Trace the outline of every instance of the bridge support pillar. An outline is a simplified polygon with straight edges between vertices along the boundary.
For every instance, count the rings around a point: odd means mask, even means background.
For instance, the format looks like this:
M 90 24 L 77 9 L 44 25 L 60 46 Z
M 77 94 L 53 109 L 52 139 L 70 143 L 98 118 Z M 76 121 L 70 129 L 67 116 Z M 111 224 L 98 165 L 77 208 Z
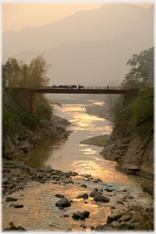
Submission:
M 36 99 L 36 93 L 34 91 L 30 91 L 30 102 L 31 114 L 35 115 L 36 116 L 37 116 L 37 112 Z
M 127 94 L 124 94 L 124 96 L 123 107 L 124 107 L 129 104 L 132 100 L 136 99 L 138 96 L 139 89 L 129 89 L 128 91 L 127 89 Z

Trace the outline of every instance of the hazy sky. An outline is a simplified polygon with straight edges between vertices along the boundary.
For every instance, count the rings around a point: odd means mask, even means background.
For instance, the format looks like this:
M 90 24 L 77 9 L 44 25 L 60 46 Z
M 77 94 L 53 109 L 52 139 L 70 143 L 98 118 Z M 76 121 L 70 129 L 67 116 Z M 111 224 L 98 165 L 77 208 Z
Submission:
M 109 2 L 121 2 L 119 1 L 110 1 L 112 0 L 106 1 L 89 1 L 85 0 L 73 1 L 37 1 L 32 0 L 30 1 L 14 1 L 4 0 L 6 1 L 1 1 L 2 3 L 1 8 L 2 6 L 2 26 L 2 32 L 9 30 L 19 31 L 26 27 L 35 27 L 42 26 L 48 24 L 50 24 L 61 19 L 65 17 L 67 17 L 81 10 L 89 10 L 97 8 L 100 8 L 104 3 Z M 148 8 L 152 5 L 152 1 L 141 1 L 137 0 L 138 4 Z M 128 1 L 120 1 L 122 2 L 128 2 L 133 3 L 135 2 L 130 0 Z

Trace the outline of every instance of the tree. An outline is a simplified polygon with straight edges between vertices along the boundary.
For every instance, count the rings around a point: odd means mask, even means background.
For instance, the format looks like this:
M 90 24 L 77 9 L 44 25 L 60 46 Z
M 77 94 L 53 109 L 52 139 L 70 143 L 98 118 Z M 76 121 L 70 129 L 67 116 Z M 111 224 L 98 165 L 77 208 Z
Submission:
M 2 86 L 5 87 L 7 86 L 9 82 L 8 81 L 8 76 L 10 72 L 11 74 L 11 62 L 9 58 L 5 65 L 3 63 L 2 66 Z
M 19 62 L 14 58 L 11 58 L 9 59 L 11 64 L 11 69 L 9 73 L 8 72 L 8 76 L 9 86 L 13 87 L 17 87 L 21 86 L 19 84 L 22 77 L 21 76 L 21 67 Z
M 39 56 L 35 59 L 34 59 L 30 62 L 29 69 L 29 77 L 28 75 L 29 79 L 29 87 L 33 87 L 47 85 L 47 84 L 49 80 L 49 79 L 46 75 L 47 72 L 50 66 L 46 64 L 46 60 L 41 55 Z
M 5 87 L 7 82 L 7 86 L 12 87 L 32 87 L 48 85 L 47 84 L 49 80 L 49 79 L 46 75 L 50 65 L 47 65 L 45 58 L 44 59 L 42 55 L 39 55 L 39 56 L 32 60 L 29 65 L 25 64 L 21 61 L 19 62 L 14 58 L 9 58 L 6 64 L 4 65 L 2 65 L 2 69 L 3 73 L 2 72 L 3 80 L 3 84 Z
M 122 83 L 122 87 L 127 87 L 129 84 L 131 89 L 134 84 L 134 87 L 132 88 L 136 88 L 136 86 L 141 86 L 138 88 L 143 88 L 146 86 L 153 85 L 154 75 L 154 47 L 151 48 L 148 49 L 150 50 L 145 50 L 141 52 L 140 53 L 139 55 L 135 54 L 133 55 L 131 59 L 128 60 L 127 65 L 129 65 L 132 67 L 130 71 L 125 77 L 125 78 Z
M 21 68 L 21 71 L 22 79 L 20 79 L 20 87 L 27 87 L 28 85 L 28 81 L 29 67 L 27 64 L 23 64 Z

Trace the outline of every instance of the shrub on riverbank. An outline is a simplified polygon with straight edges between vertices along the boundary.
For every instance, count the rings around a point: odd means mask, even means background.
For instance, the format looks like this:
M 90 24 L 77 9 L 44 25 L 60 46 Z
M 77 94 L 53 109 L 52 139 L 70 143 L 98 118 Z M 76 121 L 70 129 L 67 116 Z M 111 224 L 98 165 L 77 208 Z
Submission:
M 38 117 L 34 115 L 28 114 L 28 113 L 22 117 L 21 120 L 22 124 L 28 128 L 28 129 L 32 130 L 36 129 L 39 125 L 40 121 L 39 117 Z
M 38 111 L 38 116 L 33 115 L 23 110 L 23 107 L 16 102 L 10 93 L 3 91 L 3 117 L 2 115 L 3 123 L 2 121 L 3 127 L 3 136 L 7 133 L 11 133 L 14 125 L 14 128 L 18 126 L 17 125 L 16 123 L 18 122 L 25 126 L 29 129 L 32 130 L 36 129 L 39 125 L 40 124 L 40 120 L 44 119 L 49 120 L 51 119 L 52 111 L 52 109 L 45 97 L 39 96 L 38 98 L 38 102 L 37 102 L 39 106 Z
M 51 119 L 51 115 L 52 113 L 48 108 L 48 107 L 42 104 L 38 106 L 37 110 L 37 114 L 40 119 L 45 119 L 50 120 Z
M 155 88 L 151 87 L 144 92 L 142 96 L 139 97 L 128 105 L 123 109 L 121 110 L 117 116 L 116 115 L 115 121 L 122 124 L 129 123 L 134 127 L 137 126 L 146 121 L 153 121 L 153 117 L 154 113 L 153 111 L 154 97 L 154 89 Z
M 11 128 L 10 127 L 12 126 L 13 122 L 18 122 L 19 120 L 19 116 L 17 114 L 13 113 L 9 113 L 11 112 L 7 113 L 2 116 L 3 124 L 3 132 L 6 133 L 10 133 Z

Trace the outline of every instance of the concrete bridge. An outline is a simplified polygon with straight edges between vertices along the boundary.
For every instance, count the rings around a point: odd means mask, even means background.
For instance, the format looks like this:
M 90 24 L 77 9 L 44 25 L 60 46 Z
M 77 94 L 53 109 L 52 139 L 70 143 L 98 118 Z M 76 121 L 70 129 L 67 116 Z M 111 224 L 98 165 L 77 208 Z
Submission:
M 102 87 L 95 86 L 97 87 L 89 86 L 79 86 L 74 87 L 66 86 L 62 87 L 52 86 L 39 86 L 41 87 L 31 88 L 11 87 L 5 87 L 5 90 L 11 90 L 12 95 L 15 100 L 21 106 L 25 109 L 25 111 L 31 114 L 37 115 L 36 99 L 35 97 L 36 93 L 46 93 L 57 94 L 55 93 L 62 94 L 120 94 L 124 95 L 124 101 L 123 106 L 127 105 L 130 101 L 138 96 L 138 89 L 132 89 L 124 90 L 120 89 L 120 87 Z

